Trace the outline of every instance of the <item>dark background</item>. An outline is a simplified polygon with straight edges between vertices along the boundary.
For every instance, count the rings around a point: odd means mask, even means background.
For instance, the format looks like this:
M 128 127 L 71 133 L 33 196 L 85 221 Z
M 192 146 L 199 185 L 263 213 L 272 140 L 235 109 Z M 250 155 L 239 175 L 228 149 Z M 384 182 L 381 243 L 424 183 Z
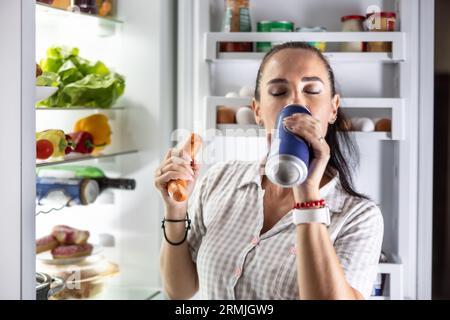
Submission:
M 450 199 L 450 159 L 449 155 L 450 145 L 450 72 L 450 0 L 436 0 L 435 5 L 435 83 L 434 106 L 434 165 L 433 238 L 433 258 L 432 295 L 433 299 L 450 299 Z

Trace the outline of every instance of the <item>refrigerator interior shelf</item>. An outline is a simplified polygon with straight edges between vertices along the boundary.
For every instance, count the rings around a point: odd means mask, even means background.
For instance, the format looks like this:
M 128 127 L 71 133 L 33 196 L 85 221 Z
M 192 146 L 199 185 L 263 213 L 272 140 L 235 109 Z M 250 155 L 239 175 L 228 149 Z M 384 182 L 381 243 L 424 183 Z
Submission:
M 226 137 L 260 137 L 265 139 L 265 133 L 264 129 L 257 125 L 250 125 L 228 124 L 217 124 L 216 128 L 220 133 L 217 134 Z M 348 132 L 358 140 L 362 139 L 383 141 L 384 140 L 393 140 L 391 133 L 387 132 L 360 132 L 350 131 Z
M 92 110 L 104 112 L 109 111 L 118 111 L 123 110 L 126 108 L 122 106 L 116 106 L 118 107 L 104 108 L 82 107 L 64 107 L 64 108 L 38 107 L 34 108 L 38 111 L 81 111 Z
M 64 24 L 73 28 L 88 28 L 91 30 L 98 28 L 98 35 L 104 37 L 115 35 L 117 28 L 123 25 L 123 21 L 115 18 L 103 17 L 96 15 L 79 12 L 74 12 L 50 6 L 45 4 L 37 3 L 36 6 L 36 20 L 37 24 L 41 24 L 53 28 L 57 25 Z
M 392 53 L 347 53 L 343 52 L 339 53 L 327 53 L 328 57 L 333 61 L 383 61 L 400 62 L 405 60 L 405 34 L 402 32 L 304 32 L 233 32 L 228 33 L 220 32 L 207 32 L 205 35 L 205 60 L 210 61 L 214 61 L 221 58 L 225 58 L 229 55 L 218 54 L 217 50 L 219 42 L 240 42 L 244 41 L 251 42 L 259 42 L 264 41 L 269 42 L 282 42 L 295 41 L 314 42 L 318 41 L 323 42 L 375 42 L 380 41 L 392 43 Z M 248 55 L 254 59 L 256 58 L 261 59 L 261 53 L 241 53 L 239 54 L 231 54 L 227 57 L 244 57 Z
M 36 167 L 52 166 L 57 165 L 77 162 L 91 160 L 107 158 L 125 155 L 133 154 L 138 152 L 138 150 L 128 150 L 126 151 L 114 152 L 97 155 L 77 155 L 71 154 L 74 155 L 63 160 L 47 161 L 37 161 L 36 163 Z
M 375 52 L 324 52 L 325 57 L 332 63 L 341 62 L 376 62 L 395 63 L 400 61 L 392 59 L 392 53 L 384 52 L 377 53 Z M 263 52 L 219 52 L 217 55 L 217 59 L 213 59 L 217 62 L 224 61 L 241 61 L 252 60 L 261 61 L 266 53 Z
M 378 273 L 381 274 L 388 275 L 387 283 L 388 287 L 387 290 L 383 289 L 384 293 L 388 292 L 388 296 L 380 296 L 370 297 L 370 299 L 375 300 L 387 300 L 391 299 L 395 300 L 399 300 L 404 298 L 403 285 L 403 265 L 400 263 L 378 263 Z
M 353 132 L 356 138 L 383 140 L 403 140 L 405 136 L 405 124 L 404 99 L 398 98 L 342 98 L 341 103 L 342 107 L 346 109 L 390 109 L 391 113 L 392 132 Z M 247 97 L 241 98 L 230 98 L 214 96 L 206 97 L 205 109 L 206 129 L 216 128 L 222 131 L 228 130 L 228 134 L 232 136 L 257 136 L 256 130 L 260 128 L 256 125 L 248 125 L 244 126 L 236 124 L 216 124 L 216 114 L 218 106 L 225 106 L 237 109 L 251 104 L 251 98 Z M 233 133 L 231 130 L 242 129 Z

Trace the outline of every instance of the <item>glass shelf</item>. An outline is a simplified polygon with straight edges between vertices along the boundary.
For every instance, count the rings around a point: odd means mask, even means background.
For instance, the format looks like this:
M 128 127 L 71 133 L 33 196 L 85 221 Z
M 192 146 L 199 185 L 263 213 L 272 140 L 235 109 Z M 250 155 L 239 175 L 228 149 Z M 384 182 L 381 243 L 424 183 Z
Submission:
M 116 106 L 118 107 L 105 108 L 85 107 L 66 107 L 62 108 L 58 107 L 51 108 L 53 107 L 36 107 L 35 109 L 38 111 L 83 111 L 87 110 L 104 111 L 116 111 L 123 110 L 126 108 L 122 106 Z
M 103 22 L 113 24 L 123 24 L 123 21 L 120 20 L 115 18 L 105 17 L 100 16 L 81 12 L 74 12 L 62 9 L 41 3 L 36 3 L 36 8 L 38 12 L 52 14 L 56 16 L 57 15 L 61 17 L 76 16 L 80 17 L 84 19 L 96 19 Z
M 41 27 L 45 27 L 52 30 L 56 26 L 65 30 L 72 30 L 75 32 L 82 32 L 79 30 L 89 30 L 92 32 L 95 29 L 94 33 L 101 37 L 108 37 L 116 34 L 117 30 L 123 25 L 123 21 L 119 20 L 115 18 L 103 17 L 91 14 L 74 12 L 50 6 L 45 4 L 37 3 L 36 6 L 36 24 Z
M 88 155 L 76 154 L 78 155 L 72 154 L 69 158 L 69 156 L 62 160 L 48 161 L 37 161 L 36 163 L 36 167 L 41 167 L 58 165 L 77 162 L 92 160 L 99 159 L 114 157 L 119 156 L 133 154 L 139 152 L 136 150 L 126 150 L 128 151 L 113 152 L 97 155 Z

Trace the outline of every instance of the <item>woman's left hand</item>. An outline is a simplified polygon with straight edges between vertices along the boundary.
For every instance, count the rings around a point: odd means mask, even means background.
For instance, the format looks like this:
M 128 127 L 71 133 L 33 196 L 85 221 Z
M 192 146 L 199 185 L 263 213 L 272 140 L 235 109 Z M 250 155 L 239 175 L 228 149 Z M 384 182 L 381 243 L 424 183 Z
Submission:
M 310 144 L 313 154 L 312 161 L 310 162 L 308 176 L 306 180 L 299 186 L 293 188 L 295 200 L 297 202 L 320 200 L 320 184 L 330 158 L 330 148 L 326 141 L 322 132 L 322 125 L 320 120 L 313 118 L 311 115 L 302 113 L 296 113 L 288 117 L 284 118 L 283 123 L 287 129 Z

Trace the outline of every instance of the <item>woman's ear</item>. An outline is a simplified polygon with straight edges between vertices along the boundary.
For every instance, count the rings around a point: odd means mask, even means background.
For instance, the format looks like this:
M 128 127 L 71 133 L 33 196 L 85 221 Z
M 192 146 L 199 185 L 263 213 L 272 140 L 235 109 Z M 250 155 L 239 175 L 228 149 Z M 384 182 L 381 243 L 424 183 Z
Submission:
M 338 112 L 338 110 L 340 106 L 340 95 L 336 93 L 332 99 L 332 111 L 330 115 L 329 123 L 334 123 L 336 120 Z
M 263 121 L 262 120 L 260 113 L 260 103 L 254 98 L 253 97 L 251 107 L 254 113 L 255 120 L 257 124 L 259 124 Z

